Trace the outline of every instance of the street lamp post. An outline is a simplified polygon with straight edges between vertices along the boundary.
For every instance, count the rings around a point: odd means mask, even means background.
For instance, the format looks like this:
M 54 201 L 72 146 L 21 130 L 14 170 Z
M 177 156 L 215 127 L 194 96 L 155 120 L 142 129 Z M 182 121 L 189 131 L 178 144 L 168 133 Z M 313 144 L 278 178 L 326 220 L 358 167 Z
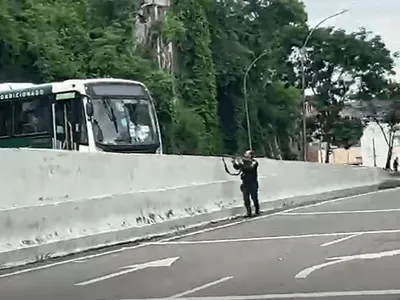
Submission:
M 339 12 L 329 16 L 320 21 L 309 33 L 306 38 L 300 50 L 301 70 L 302 92 L 302 144 L 303 160 L 307 162 L 307 140 L 306 129 L 307 131 L 306 124 L 306 96 L 305 91 L 306 87 L 305 76 L 305 50 L 307 46 L 309 40 L 315 31 L 317 29 L 324 23 L 329 20 L 345 13 L 350 10 L 346 9 Z
M 253 150 L 252 145 L 251 125 L 250 122 L 249 110 L 247 94 L 247 85 L 246 87 L 248 73 L 257 61 L 269 53 L 269 51 L 263 51 L 259 56 L 252 61 L 246 70 L 243 80 L 243 91 L 244 95 L 245 111 L 246 116 L 247 130 L 248 140 L 249 150 Z

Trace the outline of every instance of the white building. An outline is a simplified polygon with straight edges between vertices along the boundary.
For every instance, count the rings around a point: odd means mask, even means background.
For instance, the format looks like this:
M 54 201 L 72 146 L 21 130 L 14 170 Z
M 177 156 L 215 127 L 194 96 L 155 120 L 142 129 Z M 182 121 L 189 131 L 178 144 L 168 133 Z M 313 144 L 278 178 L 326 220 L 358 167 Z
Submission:
M 389 129 L 387 124 L 381 122 L 380 126 L 369 117 L 374 116 L 381 120 L 382 120 L 388 111 L 393 108 L 393 104 L 398 102 L 397 101 L 387 100 L 372 100 L 369 107 L 364 101 L 352 100 L 353 101 L 347 101 L 345 108 L 340 112 L 345 116 L 360 118 L 368 122 L 365 128 L 360 141 L 360 145 L 363 165 L 372 167 L 376 166 L 381 168 L 385 167 L 388 150 L 388 144 L 385 139 L 385 135 L 389 139 Z M 400 130 L 395 133 L 392 163 L 396 156 L 400 156 Z M 384 134 L 382 131 L 383 128 Z
M 385 137 L 377 123 L 373 122 L 369 122 L 364 131 L 363 135 L 361 139 L 361 149 L 363 164 L 365 166 L 370 166 L 385 167 L 388 150 L 388 145 L 385 139 Z M 400 156 L 400 132 L 396 132 L 395 135 L 393 152 L 392 159 L 392 163 L 396 156 Z M 387 137 L 389 137 L 389 132 L 387 124 L 380 124 L 384 130 Z

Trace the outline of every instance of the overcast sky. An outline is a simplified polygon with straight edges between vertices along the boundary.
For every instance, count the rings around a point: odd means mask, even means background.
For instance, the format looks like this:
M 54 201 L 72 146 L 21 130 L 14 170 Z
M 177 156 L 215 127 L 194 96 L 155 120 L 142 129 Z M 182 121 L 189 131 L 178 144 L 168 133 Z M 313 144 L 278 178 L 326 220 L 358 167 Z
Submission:
M 377 34 L 381 35 L 386 44 L 391 51 L 400 51 L 400 0 L 303 0 L 307 8 L 309 16 L 309 22 L 311 26 L 315 25 L 320 21 L 326 17 L 344 9 L 349 9 L 350 11 L 343 15 L 339 16 L 324 23 L 326 25 L 339 27 L 351 31 L 357 30 L 358 28 L 363 27 Z M 400 79 L 400 62 L 398 59 L 396 70 L 397 74 L 395 78 Z

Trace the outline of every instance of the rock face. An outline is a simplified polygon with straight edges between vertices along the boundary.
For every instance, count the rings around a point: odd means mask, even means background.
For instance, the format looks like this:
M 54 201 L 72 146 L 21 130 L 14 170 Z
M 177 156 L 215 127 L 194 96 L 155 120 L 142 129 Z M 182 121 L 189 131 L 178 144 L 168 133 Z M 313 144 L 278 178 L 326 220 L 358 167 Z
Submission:
M 170 6 L 171 0 L 142 0 L 141 6 L 137 13 L 137 16 L 135 26 L 136 38 L 139 44 L 147 44 L 149 41 L 149 31 L 152 26 L 158 21 L 162 20 L 169 6 Z M 160 68 L 167 70 L 172 72 L 172 44 L 165 44 L 158 37 L 156 45 L 153 50 L 154 54 L 158 61 Z

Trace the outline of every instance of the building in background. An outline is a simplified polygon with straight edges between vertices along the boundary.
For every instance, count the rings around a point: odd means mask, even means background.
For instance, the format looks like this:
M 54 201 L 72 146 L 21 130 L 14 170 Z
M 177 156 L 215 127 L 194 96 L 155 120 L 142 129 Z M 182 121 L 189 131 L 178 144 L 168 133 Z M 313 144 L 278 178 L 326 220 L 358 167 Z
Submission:
M 347 102 L 341 113 L 343 117 L 359 118 L 368 121 L 359 143 L 348 150 L 334 147 L 330 148 L 329 162 L 335 164 L 344 164 L 359 165 L 384 168 L 385 167 L 388 150 L 388 145 L 385 139 L 385 134 L 388 138 L 388 125 L 384 123 L 377 123 L 371 120 L 366 112 L 365 105 L 361 101 L 353 100 Z M 315 141 L 309 144 L 308 159 L 312 162 L 324 163 L 326 155 L 326 142 Z M 377 111 L 376 113 L 379 120 L 384 115 L 393 101 L 375 100 L 373 104 Z M 394 145 L 392 158 L 392 162 L 396 157 L 400 157 L 400 130 L 394 135 Z M 314 108 L 309 108 L 307 112 L 309 116 L 317 114 Z
M 329 163 L 334 164 L 357 165 L 363 165 L 363 161 L 362 152 L 360 144 L 354 146 L 349 149 L 345 149 L 331 146 L 329 157 Z M 321 142 L 317 141 L 309 144 L 309 148 L 308 155 L 308 161 L 312 162 L 325 163 L 326 154 L 327 148 L 326 142 Z
M 389 147 L 384 136 L 389 137 L 389 128 L 388 124 L 381 122 L 377 123 L 370 118 L 371 111 L 370 113 L 362 101 L 353 100 L 347 102 L 345 107 L 342 112 L 346 115 L 363 119 L 367 124 L 363 131 L 363 135 L 360 140 L 360 144 L 363 163 L 364 166 L 377 167 L 384 168 L 386 163 L 387 155 Z M 373 100 L 372 105 L 375 110 L 375 114 L 378 120 L 381 120 L 385 114 L 389 111 L 391 106 L 396 100 Z M 394 141 L 392 158 L 392 162 L 398 156 L 400 156 L 400 132 L 398 131 L 394 133 Z
M 385 167 L 386 161 L 388 150 L 388 146 L 383 133 L 381 129 L 376 122 L 369 122 L 365 129 L 364 128 L 364 133 L 361 139 L 361 145 L 363 161 L 363 165 L 368 166 Z M 392 162 L 398 156 L 400 156 L 400 133 L 396 131 L 394 139 Z M 380 124 L 385 132 L 386 136 L 388 136 L 388 128 L 387 124 Z
M 361 151 L 360 142 L 349 149 L 345 149 L 339 148 L 332 144 L 329 150 L 329 163 L 335 164 L 339 164 L 360 165 L 363 163 Z M 308 154 L 307 152 L 308 161 L 312 162 L 325 163 L 326 155 L 328 150 L 326 142 L 322 142 L 316 139 L 314 141 L 308 144 Z M 306 108 L 306 113 L 307 117 L 313 117 L 317 116 L 319 112 L 312 104 L 312 95 L 307 97 Z M 350 109 L 346 108 L 340 113 L 344 117 L 360 117 L 357 110 L 352 109 L 350 105 Z

